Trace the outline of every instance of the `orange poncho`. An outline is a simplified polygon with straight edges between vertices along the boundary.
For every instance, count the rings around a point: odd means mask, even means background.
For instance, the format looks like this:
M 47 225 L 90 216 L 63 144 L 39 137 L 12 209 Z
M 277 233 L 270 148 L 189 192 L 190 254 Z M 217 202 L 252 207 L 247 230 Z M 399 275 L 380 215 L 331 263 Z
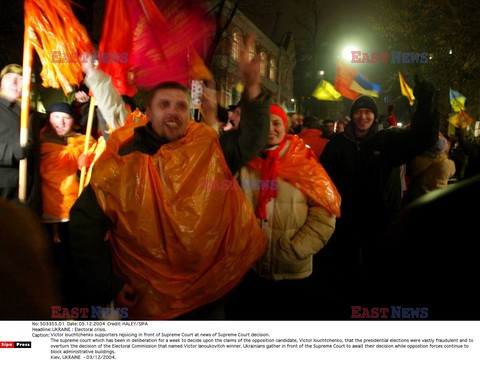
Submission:
M 189 122 L 185 137 L 164 145 L 152 156 L 136 152 L 120 157 L 117 152 L 122 145 L 132 139 L 134 126 L 125 126 L 115 130 L 107 142 L 107 149 L 96 165 L 91 181 L 98 203 L 106 215 L 113 223 L 110 234 L 115 265 L 121 276 L 135 288 L 138 299 L 134 307 L 129 307 L 129 319 L 166 319 L 175 317 L 218 299 L 234 287 L 263 252 L 265 245 L 263 234 L 258 225 L 251 207 L 242 191 L 237 188 L 226 191 L 204 191 L 204 179 L 232 180 L 232 176 L 227 166 L 215 131 L 203 124 Z
M 48 142 L 41 143 L 41 155 L 40 170 L 42 181 L 43 214 L 65 219 L 69 218 L 70 209 L 78 198 L 79 184 L 77 177 L 78 166 L 77 162 L 78 158 L 82 153 L 85 145 L 85 136 L 81 135 L 67 137 L 67 146 L 56 143 Z M 90 140 L 90 146 L 94 145 L 95 141 L 92 137 Z
M 298 188 L 308 197 L 312 199 L 325 209 L 331 214 L 340 217 L 340 212 L 341 196 L 325 170 L 315 158 L 313 151 L 305 145 L 303 141 L 296 136 L 291 135 L 287 135 L 287 140 L 291 141 L 290 146 L 285 154 L 278 159 L 278 176 Z M 261 173 L 263 161 L 259 156 L 249 161 L 248 166 Z

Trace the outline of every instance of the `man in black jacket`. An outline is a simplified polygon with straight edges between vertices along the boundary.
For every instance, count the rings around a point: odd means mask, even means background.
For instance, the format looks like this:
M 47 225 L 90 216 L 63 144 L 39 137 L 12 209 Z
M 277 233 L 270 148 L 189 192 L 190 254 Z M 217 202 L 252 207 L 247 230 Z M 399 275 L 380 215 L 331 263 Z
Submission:
M 408 162 L 419 154 L 435 144 L 438 136 L 438 116 L 434 104 L 436 91 L 432 85 L 424 81 L 417 81 L 414 92 L 418 104 L 409 130 L 395 128 L 379 131 L 377 125 L 378 110 L 375 102 L 370 96 L 360 96 L 353 102 L 350 113 L 351 121 L 345 128 L 345 132 L 333 137 L 325 147 L 320 160 L 342 196 L 341 216 L 337 221 L 336 229 L 326 248 L 317 255 L 317 263 L 323 264 L 313 270 L 324 270 L 328 279 L 332 277 L 337 283 L 331 285 L 334 293 L 344 301 L 362 297 L 372 281 L 362 280 L 363 273 L 376 263 L 375 245 L 394 214 L 400 210 L 401 190 L 399 166 Z
M 38 147 L 38 127 L 38 119 L 31 119 L 35 116 L 32 114 L 30 118 L 28 144 L 24 147 L 20 147 L 20 118 L 21 110 L 19 102 L 22 92 L 22 67 L 17 64 L 10 64 L 3 68 L 0 74 L 1 83 L 0 92 L 0 197 L 18 203 L 19 169 L 19 161 L 23 159 L 28 159 L 27 188 L 27 205 L 39 214 L 41 214 L 40 194 L 38 168 L 39 155 L 34 154 Z

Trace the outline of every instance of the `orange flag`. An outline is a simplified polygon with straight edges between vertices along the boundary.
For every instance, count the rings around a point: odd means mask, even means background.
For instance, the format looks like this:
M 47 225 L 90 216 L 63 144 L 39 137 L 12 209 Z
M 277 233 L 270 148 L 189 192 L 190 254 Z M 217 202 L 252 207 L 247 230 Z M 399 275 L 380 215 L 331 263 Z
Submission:
M 132 64 L 130 58 L 132 51 L 132 29 L 128 7 L 124 0 L 107 0 L 102 31 L 102 37 L 99 46 L 100 53 L 99 62 L 99 68 L 107 74 L 111 76 L 113 84 L 119 94 L 124 95 L 132 96 L 136 93 L 137 89 L 133 82 L 133 77 Z M 126 59 L 121 62 L 117 62 L 110 60 L 110 62 L 103 62 L 101 54 L 113 53 L 115 55 L 125 55 Z
M 76 18 L 67 0 L 25 0 L 24 6 L 25 12 L 25 30 L 26 34 L 39 56 L 43 66 L 41 73 L 44 87 L 62 88 L 66 94 L 73 91 L 73 86 L 79 86 L 83 78 L 83 74 L 80 59 L 81 53 L 92 51 L 92 45 L 85 29 Z
M 357 92 L 350 89 L 351 85 L 358 73 L 355 69 L 348 66 L 340 60 L 338 60 L 336 73 L 334 85 L 335 89 L 339 92 L 345 97 L 352 100 L 356 99 L 360 95 L 361 94 Z
M 187 85 L 192 79 L 209 79 L 213 77 L 201 58 L 204 54 L 204 46 L 208 44 L 214 30 L 213 23 L 197 0 L 174 0 L 160 3 L 153 0 L 108 0 L 107 4 L 100 48 L 101 53 L 128 54 L 128 61 L 124 63 L 113 62 L 107 65 L 102 63 L 99 67 L 111 76 L 119 93 L 131 95 L 133 88 L 132 81 L 138 86 L 148 89 L 164 81 L 176 81 Z

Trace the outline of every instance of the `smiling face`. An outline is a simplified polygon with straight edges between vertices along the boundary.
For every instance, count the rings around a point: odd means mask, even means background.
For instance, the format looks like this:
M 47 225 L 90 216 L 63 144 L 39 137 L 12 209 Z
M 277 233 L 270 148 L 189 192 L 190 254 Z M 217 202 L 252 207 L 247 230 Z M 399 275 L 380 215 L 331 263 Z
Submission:
M 190 117 L 190 101 L 188 96 L 183 90 L 171 88 L 157 90 L 146 110 L 146 114 L 152 124 L 153 131 L 159 136 L 165 138 L 169 141 L 174 141 L 180 139 L 185 134 Z
M 355 134 L 359 137 L 365 136 L 369 131 L 373 124 L 375 118 L 375 114 L 371 109 L 365 108 L 361 108 L 356 110 L 353 114 L 353 121 L 355 129 Z
M 286 132 L 285 131 L 285 127 L 283 121 L 281 117 L 275 114 L 270 114 L 270 131 L 269 135 L 268 144 L 270 146 L 274 146 L 280 144 L 283 140 L 285 136 Z
M 22 76 L 18 74 L 12 73 L 6 73 L 3 77 L 1 81 L 1 85 L 0 87 L 3 97 L 12 102 L 20 98 L 22 93 Z
M 49 121 L 52 127 L 55 131 L 58 136 L 63 137 L 70 133 L 72 129 L 74 122 L 73 117 L 66 113 L 60 112 L 52 112 L 50 115 Z

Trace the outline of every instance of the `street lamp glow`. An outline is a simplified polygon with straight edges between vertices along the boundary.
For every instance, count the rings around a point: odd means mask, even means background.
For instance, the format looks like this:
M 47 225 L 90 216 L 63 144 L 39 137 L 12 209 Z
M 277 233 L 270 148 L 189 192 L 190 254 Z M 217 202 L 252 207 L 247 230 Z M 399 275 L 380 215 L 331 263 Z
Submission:
M 295 99 L 293 98 L 291 98 L 291 102 L 295 102 Z
M 449 55 L 452 55 L 453 54 L 453 50 L 449 50 Z
M 342 55 L 345 60 L 351 61 L 352 59 L 352 51 L 360 51 L 360 50 L 357 46 L 353 45 L 349 45 L 345 47 L 342 52 Z

